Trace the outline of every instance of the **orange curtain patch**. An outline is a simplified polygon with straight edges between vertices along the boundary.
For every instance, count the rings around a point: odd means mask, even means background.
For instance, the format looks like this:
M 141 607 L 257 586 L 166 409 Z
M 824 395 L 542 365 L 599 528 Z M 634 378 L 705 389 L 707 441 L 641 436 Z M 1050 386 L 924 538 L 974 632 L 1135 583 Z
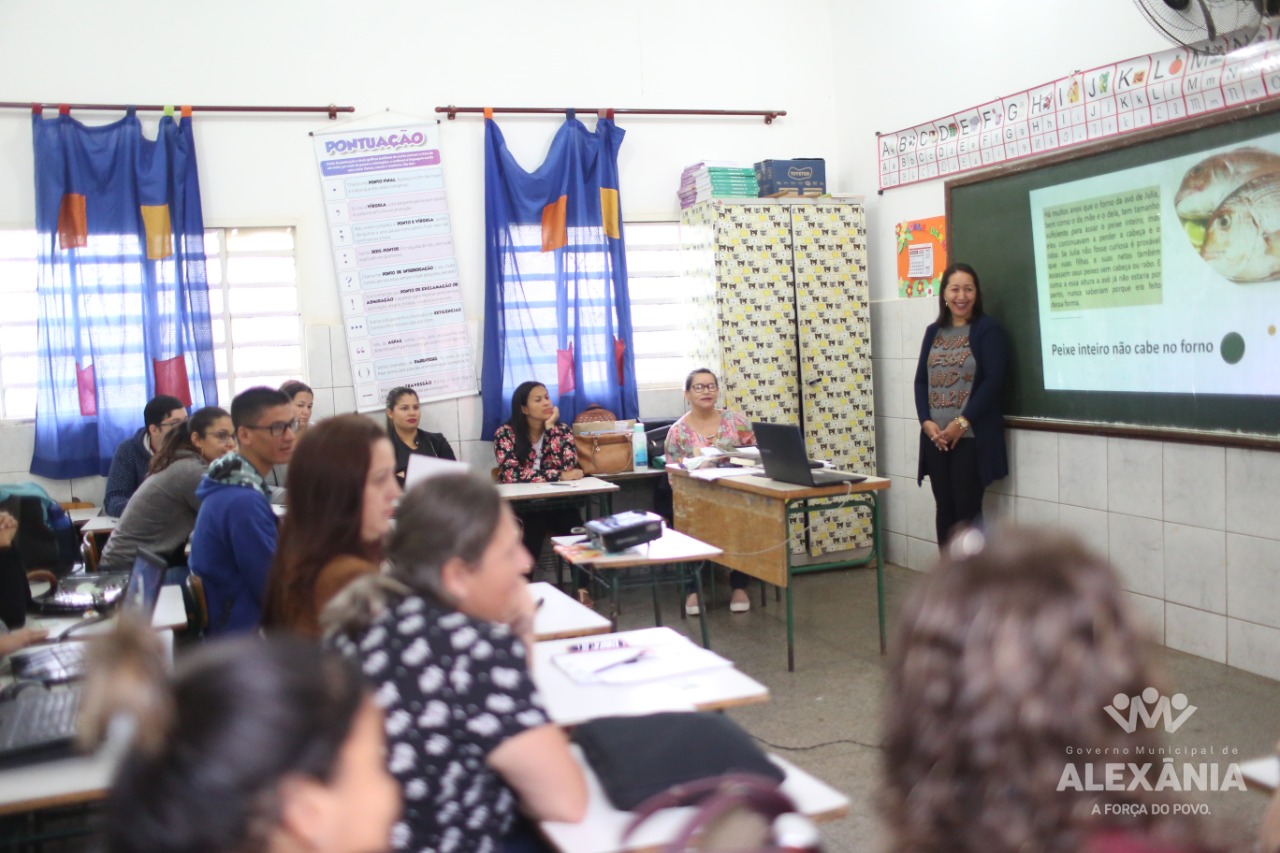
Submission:
M 621 239 L 619 194 L 617 189 L 600 187 L 601 210 L 603 230 L 607 236 L 616 239 Z
M 562 195 L 554 202 L 545 206 L 542 215 L 542 251 L 546 252 L 555 250 L 567 246 L 567 196 Z
M 168 205 L 141 205 L 140 208 L 145 228 L 147 251 L 147 259 L 152 260 L 160 260 L 173 255 L 173 245 L 170 214 Z
M 83 194 L 68 193 L 63 195 L 59 213 L 58 227 L 60 248 L 65 250 L 87 246 L 87 231 L 86 198 Z

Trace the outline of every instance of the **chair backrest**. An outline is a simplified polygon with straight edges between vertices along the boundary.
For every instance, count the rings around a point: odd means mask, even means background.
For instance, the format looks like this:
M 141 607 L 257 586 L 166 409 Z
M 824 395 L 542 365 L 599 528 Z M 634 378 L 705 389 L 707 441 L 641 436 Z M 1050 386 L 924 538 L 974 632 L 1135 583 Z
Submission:
M 187 576 L 186 585 L 188 596 L 194 612 L 189 615 L 189 622 L 196 630 L 198 634 L 202 634 L 207 629 L 209 622 L 208 606 L 202 579 L 197 575 L 192 573 Z
M 97 540 L 93 533 L 85 533 L 82 539 L 80 550 L 85 572 L 96 572 L 98 569 L 100 553 L 99 553 Z

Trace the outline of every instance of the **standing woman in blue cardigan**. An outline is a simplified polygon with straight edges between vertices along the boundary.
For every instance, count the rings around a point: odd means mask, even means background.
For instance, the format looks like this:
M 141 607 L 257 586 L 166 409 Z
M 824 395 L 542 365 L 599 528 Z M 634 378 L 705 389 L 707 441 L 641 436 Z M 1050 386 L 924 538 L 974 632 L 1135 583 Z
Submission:
M 926 328 L 915 378 L 915 402 L 921 426 L 918 483 L 928 474 L 936 504 L 936 531 L 940 549 L 957 525 L 971 523 L 981 518 L 983 491 L 992 482 L 1007 475 L 1008 465 L 1000 407 L 1008 354 L 1005 334 L 997 322 L 983 313 L 980 286 L 976 271 L 966 263 L 953 263 L 943 272 L 937 321 Z

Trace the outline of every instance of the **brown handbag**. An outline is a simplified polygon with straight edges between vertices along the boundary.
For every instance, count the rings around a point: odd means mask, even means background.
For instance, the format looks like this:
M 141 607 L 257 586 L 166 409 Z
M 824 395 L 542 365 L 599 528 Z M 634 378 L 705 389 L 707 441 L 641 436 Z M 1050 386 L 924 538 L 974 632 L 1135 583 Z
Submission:
M 597 404 L 592 404 L 575 418 L 572 428 L 581 468 L 588 475 L 608 475 L 633 471 L 634 459 L 631 430 L 635 421 L 618 421 L 615 415 Z

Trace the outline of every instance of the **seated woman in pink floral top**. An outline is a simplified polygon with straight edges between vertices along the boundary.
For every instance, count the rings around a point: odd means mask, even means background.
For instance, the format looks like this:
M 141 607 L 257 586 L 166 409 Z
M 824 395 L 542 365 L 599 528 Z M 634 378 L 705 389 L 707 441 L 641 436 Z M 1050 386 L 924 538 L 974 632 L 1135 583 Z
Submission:
M 716 447 L 722 450 L 730 450 L 736 447 L 757 444 L 750 424 L 742 414 L 726 409 L 717 409 L 718 393 L 718 381 L 714 372 L 700 367 L 688 374 L 685 384 L 685 398 L 692 408 L 671 427 L 665 443 L 665 458 L 672 463 L 678 463 L 689 457 L 699 456 L 703 447 Z M 750 577 L 738 571 L 731 571 L 730 581 L 733 592 L 730 603 L 730 612 L 745 612 L 749 610 L 750 600 L 746 590 Z M 696 595 L 691 593 L 686 600 L 686 614 L 699 615 Z
M 585 474 L 579 466 L 576 446 L 570 427 L 559 422 L 559 409 L 552 402 L 545 386 L 535 381 L 526 381 L 518 386 L 512 396 L 510 420 L 496 431 L 494 439 L 499 483 L 522 483 L 580 480 Z M 555 535 L 567 534 L 583 522 L 575 509 L 566 507 L 551 509 L 525 509 L 518 504 L 514 507 L 523 526 L 523 544 L 537 563 L 543 540 L 548 533 Z

